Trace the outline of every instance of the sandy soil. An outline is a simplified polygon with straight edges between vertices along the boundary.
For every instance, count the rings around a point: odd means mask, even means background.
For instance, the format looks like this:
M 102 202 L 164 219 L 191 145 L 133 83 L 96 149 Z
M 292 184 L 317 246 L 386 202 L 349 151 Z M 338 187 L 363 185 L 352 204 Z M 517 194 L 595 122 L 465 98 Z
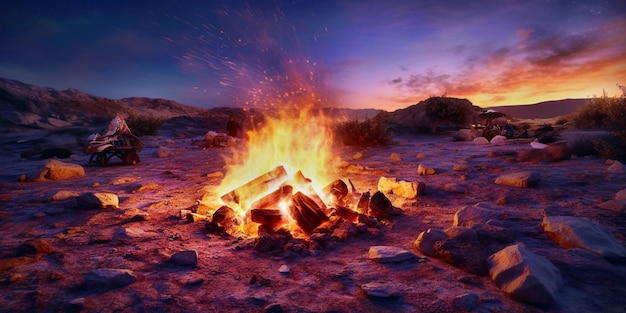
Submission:
M 0 312 L 62 312 L 71 310 L 89 312 L 256 312 L 271 311 L 279 306 L 286 312 L 456 312 L 454 298 L 472 292 L 480 298 L 474 312 L 623 312 L 626 307 L 626 266 L 608 262 L 598 255 L 579 249 L 562 249 L 548 239 L 540 228 L 541 214 L 581 216 L 595 220 L 623 240 L 626 233 L 625 213 L 600 209 L 597 205 L 614 197 L 615 193 L 626 187 L 626 174 L 609 174 L 605 160 L 595 157 L 578 157 L 558 163 L 529 164 L 516 162 L 499 151 L 515 151 L 528 148 L 526 141 L 499 146 L 477 146 L 470 142 L 453 142 L 449 133 L 436 136 L 396 135 L 394 146 L 373 148 L 337 147 L 338 157 L 352 165 L 338 171 L 340 179 L 351 179 L 358 191 L 375 190 L 380 176 L 426 183 L 427 193 L 416 200 L 390 199 L 403 211 L 377 231 L 361 233 L 343 241 L 332 241 L 329 246 L 310 255 L 290 253 L 270 255 L 254 251 L 255 239 L 241 236 L 206 234 L 203 223 L 189 223 L 179 218 L 180 210 L 192 207 L 206 190 L 219 185 L 221 178 L 209 174 L 225 171 L 222 155 L 230 153 L 228 149 L 201 149 L 193 137 L 175 139 L 173 132 L 166 131 L 160 136 L 142 138 L 147 146 L 140 154 L 142 162 L 133 166 L 113 165 L 106 166 L 88 165 L 89 156 L 76 151 L 76 155 L 63 161 L 84 165 L 86 177 L 62 181 L 18 182 L 19 175 L 37 171 L 47 160 L 20 158 L 19 153 L 27 144 L 15 144 L 19 139 L 37 139 L 42 133 L 3 134 L 0 179 L 0 257 L 9 257 L 16 247 L 33 238 L 44 238 L 52 245 L 53 252 L 42 255 L 34 262 L 0 271 Z M 533 253 L 546 257 L 558 267 L 565 282 L 553 307 L 543 308 L 514 301 L 501 292 L 488 277 L 467 273 L 435 258 L 423 257 L 418 261 L 393 264 L 374 263 L 366 257 L 369 247 L 376 245 L 397 246 L 419 254 L 412 245 L 419 233 L 432 227 L 449 228 L 456 210 L 482 202 L 510 214 L 510 218 L 502 221 Z M 83 211 L 72 208 L 72 200 L 48 202 L 50 195 L 65 190 L 77 192 L 108 192 L 117 194 L 120 199 L 120 209 Z M 138 281 L 123 287 L 103 290 L 84 285 L 86 273 L 97 268 L 131 269 Z M 495 185 L 495 178 L 505 173 L 527 170 L 541 173 L 541 181 L 536 188 L 524 189 Z M 364 296 L 361 286 L 374 282 L 387 283 L 399 292 L 397 296 L 377 299 Z M 170 262 L 170 255 L 185 250 L 198 250 L 197 266 L 179 266 Z M 436 175 L 419 176 L 416 168 L 420 163 L 437 169 Z M 450 182 L 465 189 L 463 193 L 445 191 Z M 133 236 L 119 236 L 119 229 L 134 229 Z M 468 169 L 462 172 L 452 171 L 453 165 L 466 165 Z M 159 149 L 171 152 L 168 157 L 156 157 Z M 291 268 L 288 274 L 278 273 L 282 264 Z M 362 160 L 352 160 L 357 151 L 363 154 Z M 397 153 L 402 161 L 390 159 L 392 153 Z M 506 198 L 506 204 L 495 204 L 501 198 Z M 146 213 L 148 220 L 135 217 Z

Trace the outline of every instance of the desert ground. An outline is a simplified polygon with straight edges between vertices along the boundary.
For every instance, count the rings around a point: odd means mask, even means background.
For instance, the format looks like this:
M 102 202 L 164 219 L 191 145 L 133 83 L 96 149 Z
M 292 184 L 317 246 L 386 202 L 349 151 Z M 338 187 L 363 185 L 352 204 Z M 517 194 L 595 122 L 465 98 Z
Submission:
M 77 133 L 36 131 L 2 134 L 0 186 L 0 260 L 16 260 L 17 264 L 5 265 L 0 272 L 0 311 L 7 312 L 459 312 L 624 312 L 626 308 L 626 266 L 584 249 L 561 247 L 549 239 L 541 228 L 542 215 L 562 215 L 588 218 L 608 229 L 622 245 L 626 234 L 626 219 L 623 209 L 612 210 L 600 206 L 626 187 L 626 173 L 607 172 L 608 161 L 596 156 L 576 157 L 558 162 L 517 162 L 515 153 L 530 148 L 528 140 L 509 140 L 501 145 L 477 145 L 470 141 L 452 141 L 452 132 L 432 135 L 395 134 L 393 145 L 369 148 L 335 145 L 334 152 L 343 163 L 337 170 L 338 179 L 351 180 L 358 192 L 376 191 L 380 177 L 423 182 L 426 191 L 414 200 L 388 195 L 397 210 L 391 219 L 346 237 L 331 237 L 315 249 L 271 251 L 258 251 L 254 236 L 207 233 L 204 222 L 190 222 L 181 218 L 181 210 L 193 209 L 201 197 L 220 184 L 226 165 L 224 157 L 232 153 L 229 148 L 203 148 L 201 134 L 207 131 L 206 125 L 189 125 L 186 129 L 166 127 L 157 136 L 141 137 L 146 146 L 139 154 L 141 162 L 135 165 L 110 164 L 106 166 L 89 163 L 89 156 L 74 144 L 71 157 L 60 161 L 84 166 L 86 176 L 64 180 L 29 181 L 23 177 L 39 170 L 49 160 L 19 156 L 36 141 L 75 143 Z M 563 280 L 552 305 L 542 306 L 514 300 L 497 287 L 489 276 L 471 273 L 415 249 L 414 242 L 420 233 L 432 228 L 450 228 L 457 210 L 478 204 L 499 213 L 496 223 L 511 243 L 523 243 L 530 252 L 546 258 L 557 267 Z M 96 191 L 118 195 L 120 207 L 85 210 L 76 207 L 75 196 Z M 379 263 L 367 257 L 371 246 L 399 247 L 415 254 L 415 258 L 399 262 Z M 540 182 L 533 188 L 509 187 L 493 183 L 499 175 L 530 170 L 540 175 Z M 135 278 L 131 282 L 98 284 L 88 277 L 96 269 L 128 270 Z M 198 261 L 186 266 L 172 260 L 173 254 L 196 250 Z M 43 239 L 49 246 L 32 254 L 24 253 L 24 244 L 34 239 Z M 418 164 L 435 169 L 434 175 L 418 175 Z M 367 293 L 373 288 L 381 288 L 378 294 Z M 55 195 L 70 194 L 56 201 Z

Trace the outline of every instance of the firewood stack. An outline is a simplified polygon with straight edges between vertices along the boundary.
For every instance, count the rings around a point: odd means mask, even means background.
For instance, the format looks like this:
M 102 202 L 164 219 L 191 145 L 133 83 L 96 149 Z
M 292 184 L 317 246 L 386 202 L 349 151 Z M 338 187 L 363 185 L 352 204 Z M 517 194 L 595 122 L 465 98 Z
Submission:
M 221 196 L 222 201 L 228 204 L 221 207 L 214 213 L 211 220 L 206 225 L 207 232 L 222 232 L 241 225 L 242 220 L 230 206 L 247 209 L 242 221 L 258 223 L 257 234 L 267 233 L 272 234 L 297 229 L 308 237 L 317 232 L 326 232 L 333 227 L 329 222 L 346 221 L 353 223 L 376 224 L 376 219 L 391 219 L 394 208 L 388 198 L 379 191 L 370 196 L 370 192 L 358 193 L 350 180 L 351 189 L 343 180 L 336 180 L 332 182 L 321 191 L 326 202 L 320 196 L 313 188 L 309 179 L 299 172 L 288 178 L 284 167 L 280 166 L 260 176 Z M 265 195 L 256 200 L 259 195 Z

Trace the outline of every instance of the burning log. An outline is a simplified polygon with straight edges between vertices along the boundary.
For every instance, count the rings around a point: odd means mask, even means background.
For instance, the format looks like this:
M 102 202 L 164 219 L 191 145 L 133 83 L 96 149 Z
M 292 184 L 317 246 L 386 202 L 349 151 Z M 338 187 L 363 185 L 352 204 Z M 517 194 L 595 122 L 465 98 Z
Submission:
M 292 178 L 295 185 L 298 189 L 304 191 L 306 195 L 308 195 L 312 200 L 316 202 L 317 206 L 326 212 L 327 207 L 319 195 L 315 190 L 311 184 L 311 180 L 305 177 L 301 171 L 298 171 Z
M 366 214 L 368 210 L 370 203 L 370 192 L 368 191 L 362 194 L 361 194 L 360 198 L 357 204 L 357 212 L 362 214 Z
M 261 224 L 266 225 L 280 225 L 288 222 L 288 217 L 284 216 L 281 210 L 277 209 L 252 209 L 250 212 L 251 221 Z
M 335 204 L 340 205 L 345 204 L 345 198 L 349 193 L 348 187 L 344 181 L 340 180 L 335 180 L 323 189 L 324 193 L 331 195 Z
M 288 185 L 281 186 L 275 191 L 254 202 L 251 206 L 251 208 L 256 209 L 261 209 L 263 210 L 269 208 L 277 208 L 281 202 L 287 202 L 291 199 L 293 192 L 293 186 Z
M 377 191 L 371 198 L 369 202 L 369 206 L 368 214 L 379 219 L 390 219 L 392 215 L 393 211 L 393 206 L 388 198 L 381 192 Z
M 222 201 L 228 204 L 239 204 L 246 203 L 250 197 L 267 194 L 273 188 L 274 188 L 285 180 L 288 174 L 283 166 L 278 166 L 270 171 L 229 192 L 221 197 Z
M 301 192 L 297 192 L 292 199 L 292 204 L 290 207 L 290 214 L 300 228 L 306 235 L 310 235 L 313 231 L 316 228 L 329 219 L 326 215 L 314 200 Z
M 215 211 L 210 222 L 205 225 L 206 232 L 217 233 L 221 233 L 232 226 L 236 221 L 236 215 L 235 211 L 231 208 L 227 206 L 222 206 L 217 210 Z
M 339 206 L 335 208 L 335 214 L 345 219 L 346 220 L 353 222 L 357 221 L 358 217 L 358 213 L 348 208 L 341 206 Z

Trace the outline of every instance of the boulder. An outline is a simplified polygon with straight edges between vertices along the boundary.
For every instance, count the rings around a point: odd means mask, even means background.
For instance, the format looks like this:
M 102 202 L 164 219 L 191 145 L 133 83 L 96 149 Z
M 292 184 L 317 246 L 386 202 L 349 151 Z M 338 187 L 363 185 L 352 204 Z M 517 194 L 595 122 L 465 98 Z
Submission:
M 474 144 L 479 145 L 485 145 L 489 144 L 489 140 L 487 138 L 483 137 L 478 137 L 473 140 L 473 142 Z
M 407 261 L 412 260 L 417 260 L 416 255 L 404 249 L 398 247 L 388 246 L 373 246 L 369 248 L 368 255 L 368 259 L 381 263 L 394 263 Z
M 497 135 L 493 137 L 490 142 L 493 145 L 504 145 L 506 142 L 506 137 L 501 135 Z
M 562 247 L 567 248 L 580 248 L 588 250 L 601 255 L 611 262 L 626 262 L 626 249 L 620 241 L 609 231 L 605 228 L 589 220 L 583 218 L 567 216 L 544 216 L 542 223 L 542 228 L 549 238 Z
M 626 200 L 626 189 L 623 189 L 616 193 L 616 194 L 614 198 L 616 200 Z
M 487 262 L 490 277 L 497 287 L 512 298 L 519 301 L 539 305 L 548 306 L 553 303 L 562 284 L 562 278 L 558 269 L 550 261 L 543 257 L 532 253 L 519 243 L 505 248 L 488 257 Z
M 76 198 L 76 202 L 77 208 L 87 210 L 109 208 L 119 208 L 119 199 L 117 195 L 112 193 L 97 193 L 89 192 L 82 194 Z
M 540 175 L 534 172 L 518 172 L 516 173 L 512 173 L 499 176 L 495 181 L 496 184 L 501 185 L 513 187 L 523 188 L 536 187 L 540 180 Z
M 74 178 L 85 177 L 85 171 L 83 167 L 79 165 L 75 164 L 62 162 L 55 159 L 52 159 L 47 162 L 39 172 L 35 176 L 33 180 L 35 181 L 56 180 L 62 180 Z

